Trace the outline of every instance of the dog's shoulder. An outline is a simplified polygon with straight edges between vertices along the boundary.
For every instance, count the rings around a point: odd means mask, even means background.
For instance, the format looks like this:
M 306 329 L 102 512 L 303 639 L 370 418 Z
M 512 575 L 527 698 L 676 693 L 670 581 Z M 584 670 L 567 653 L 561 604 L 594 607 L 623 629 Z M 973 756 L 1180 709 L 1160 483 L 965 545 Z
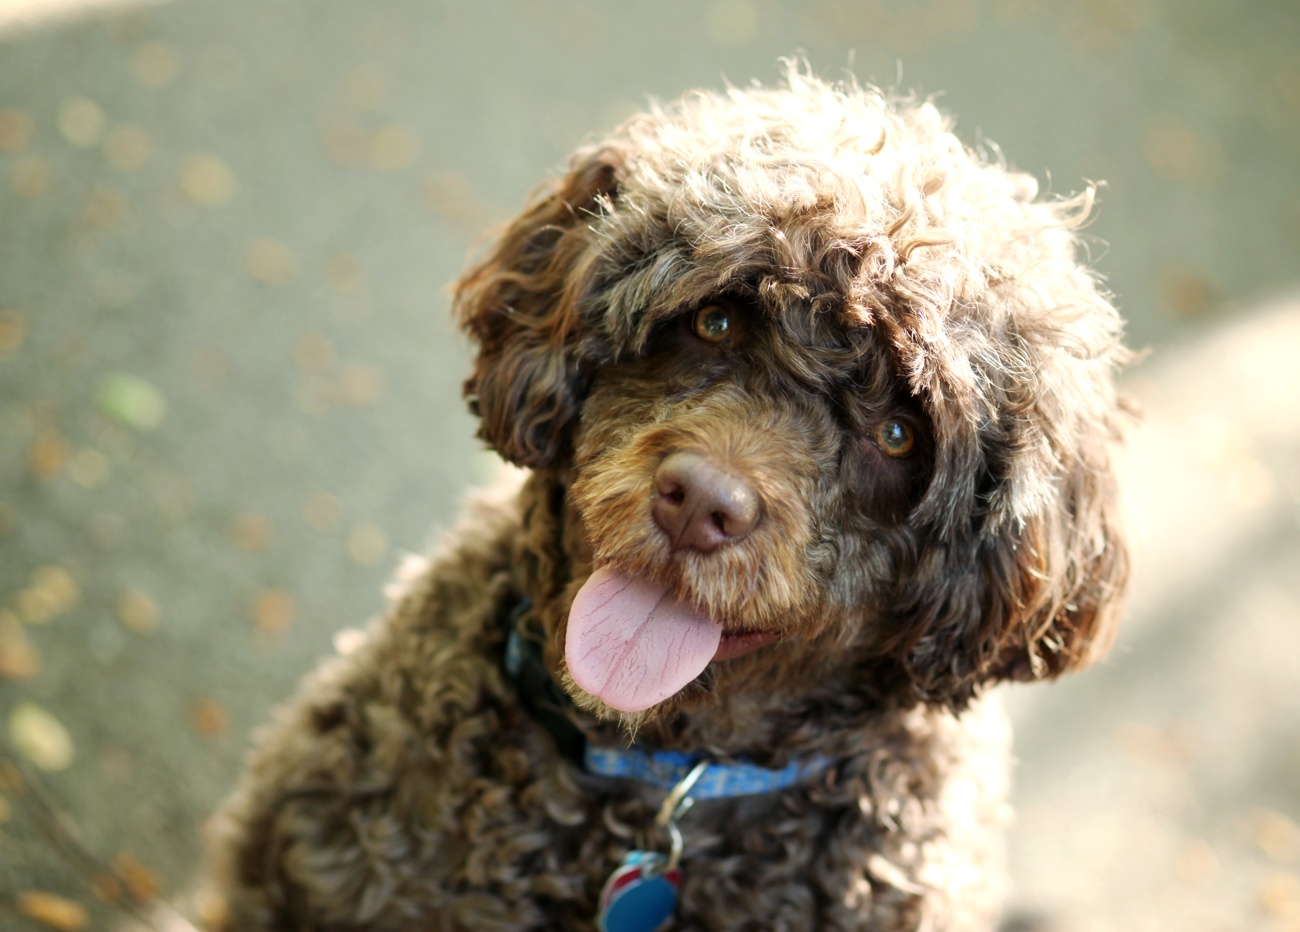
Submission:
M 545 737 L 519 705 L 502 667 L 508 612 L 519 600 L 514 563 L 519 524 L 516 490 L 507 485 L 473 497 L 459 526 L 442 537 L 430 556 L 406 558 L 389 584 L 389 609 L 364 631 L 340 640 L 341 654 L 324 662 L 259 734 L 238 791 L 211 823 L 212 847 L 221 862 L 213 866 L 227 893 L 228 929 L 297 928 L 305 916 L 322 928 L 355 927 L 378 921 L 397 899 L 432 897 L 454 884 L 452 874 L 463 870 L 469 849 L 498 850 L 517 832 L 543 836 L 511 799 L 555 768 Z M 405 888 L 416 880 L 424 895 Z

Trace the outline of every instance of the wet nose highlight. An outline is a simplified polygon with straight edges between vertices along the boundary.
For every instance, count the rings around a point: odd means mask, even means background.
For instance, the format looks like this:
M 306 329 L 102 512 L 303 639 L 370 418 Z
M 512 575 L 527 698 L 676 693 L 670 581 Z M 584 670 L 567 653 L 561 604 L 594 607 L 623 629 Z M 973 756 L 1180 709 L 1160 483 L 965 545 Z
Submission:
M 706 455 L 691 451 L 678 451 L 665 458 L 656 471 L 653 481 L 655 494 L 652 510 L 654 520 L 677 546 L 708 552 L 745 537 L 759 524 L 761 512 L 757 493 L 746 480 L 723 468 Z

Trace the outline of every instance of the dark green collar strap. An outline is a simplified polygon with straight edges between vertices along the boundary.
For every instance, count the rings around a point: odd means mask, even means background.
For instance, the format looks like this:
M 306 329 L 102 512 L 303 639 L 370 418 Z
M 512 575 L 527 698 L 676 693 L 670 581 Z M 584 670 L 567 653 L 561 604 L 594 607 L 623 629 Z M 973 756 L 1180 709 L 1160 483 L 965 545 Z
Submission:
M 516 685 L 519 700 L 524 709 L 550 732 L 560 753 L 576 762 L 582 762 L 585 743 L 584 737 L 566 713 L 573 707 L 569 698 L 547 672 L 542 655 L 543 636 L 533 626 L 525 625 L 525 619 L 532 607 L 531 599 L 525 597 L 503 614 L 503 625 L 506 631 L 505 672 Z

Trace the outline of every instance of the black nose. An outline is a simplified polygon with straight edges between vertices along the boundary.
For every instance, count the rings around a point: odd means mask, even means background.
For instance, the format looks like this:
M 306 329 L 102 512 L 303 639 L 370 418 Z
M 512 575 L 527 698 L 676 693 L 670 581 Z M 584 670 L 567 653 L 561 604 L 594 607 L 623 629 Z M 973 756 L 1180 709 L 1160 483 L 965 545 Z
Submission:
M 675 546 L 707 552 L 748 536 L 759 523 L 761 514 L 758 495 L 747 481 L 725 470 L 705 455 L 690 451 L 678 451 L 665 458 L 657 469 L 653 481 L 655 495 L 652 510 L 654 520 L 669 536 Z

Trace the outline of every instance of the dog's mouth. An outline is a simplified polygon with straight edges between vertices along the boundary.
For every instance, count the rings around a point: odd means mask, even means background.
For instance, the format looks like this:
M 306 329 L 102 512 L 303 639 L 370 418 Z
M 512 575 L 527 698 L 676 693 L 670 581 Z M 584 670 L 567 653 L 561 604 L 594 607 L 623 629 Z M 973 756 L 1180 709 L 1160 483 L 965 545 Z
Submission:
M 773 643 L 780 636 L 774 631 L 727 629 L 697 608 L 674 597 L 666 585 L 635 577 L 609 566 L 595 570 L 576 595 L 569 615 L 565 647 L 566 666 L 575 684 L 618 712 L 641 712 L 669 698 L 691 683 L 712 662 L 738 659 Z
M 713 663 L 737 659 L 748 655 L 780 639 L 780 635 L 776 631 L 745 630 L 724 630 L 717 650 L 712 659 Z

